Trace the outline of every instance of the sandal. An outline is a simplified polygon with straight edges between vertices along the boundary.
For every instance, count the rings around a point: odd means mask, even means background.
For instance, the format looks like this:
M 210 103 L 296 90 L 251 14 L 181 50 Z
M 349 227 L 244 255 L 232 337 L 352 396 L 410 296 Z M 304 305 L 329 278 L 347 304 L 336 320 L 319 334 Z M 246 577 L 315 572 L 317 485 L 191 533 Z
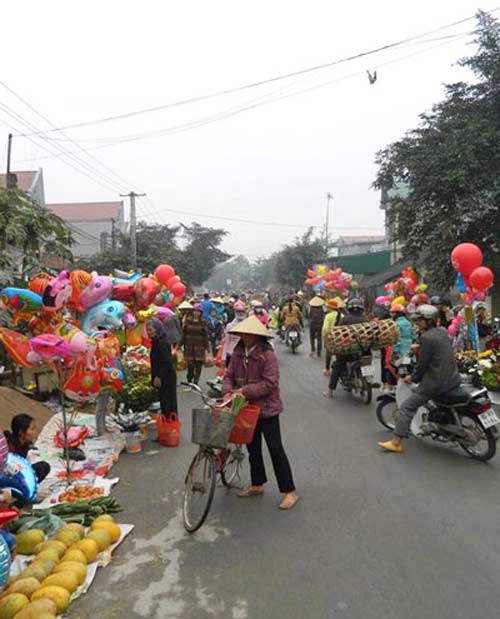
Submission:
M 240 498 L 247 498 L 249 497 L 262 495 L 264 492 L 263 488 L 259 489 L 252 486 L 248 486 L 250 487 L 245 488 L 239 492 L 238 492 L 237 496 Z
M 299 500 L 299 496 L 295 493 L 288 493 L 284 498 L 280 504 L 279 509 L 285 510 L 289 510 L 293 508 Z

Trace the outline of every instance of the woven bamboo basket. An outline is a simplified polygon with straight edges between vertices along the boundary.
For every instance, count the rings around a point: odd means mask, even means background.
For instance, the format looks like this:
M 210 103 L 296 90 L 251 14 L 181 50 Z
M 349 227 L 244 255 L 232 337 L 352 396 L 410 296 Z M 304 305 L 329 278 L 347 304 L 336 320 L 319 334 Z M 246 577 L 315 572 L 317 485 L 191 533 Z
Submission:
M 397 341 L 399 334 L 398 328 L 396 324 L 393 320 L 386 320 L 362 323 L 351 325 L 344 325 L 332 327 L 327 334 L 325 340 L 325 346 L 330 354 L 341 354 L 346 355 L 362 353 L 368 349 L 377 349 L 392 345 Z

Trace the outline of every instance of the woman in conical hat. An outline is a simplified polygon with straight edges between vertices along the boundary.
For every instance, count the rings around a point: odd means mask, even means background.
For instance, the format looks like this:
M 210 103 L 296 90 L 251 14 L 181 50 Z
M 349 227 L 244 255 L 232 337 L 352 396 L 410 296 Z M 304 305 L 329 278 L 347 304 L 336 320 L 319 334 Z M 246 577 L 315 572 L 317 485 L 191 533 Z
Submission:
M 280 395 L 278 359 L 269 342 L 274 337 L 255 316 L 251 316 L 232 328 L 232 335 L 239 336 L 240 340 L 234 351 L 223 382 L 223 394 L 238 391 L 252 404 L 260 408 L 260 415 L 252 442 L 247 445 L 250 460 L 251 476 L 251 485 L 240 492 L 239 497 L 250 497 L 262 494 L 267 480 L 262 451 L 262 435 L 264 437 L 268 447 L 280 491 L 284 496 L 279 507 L 287 510 L 293 508 L 298 499 L 289 462 L 282 443 L 280 427 L 280 417 L 283 407 Z

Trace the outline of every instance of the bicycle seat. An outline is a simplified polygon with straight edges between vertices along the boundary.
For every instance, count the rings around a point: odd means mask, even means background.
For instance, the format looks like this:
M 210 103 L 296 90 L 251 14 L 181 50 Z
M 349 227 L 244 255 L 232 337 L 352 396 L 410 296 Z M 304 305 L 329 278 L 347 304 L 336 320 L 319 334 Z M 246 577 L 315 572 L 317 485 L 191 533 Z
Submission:
M 468 405 L 470 401 L 471 395 L 461 388 L 460 388 L 451 392 L 441 395 L 433 401 L 439 406 L 446 407 L 462 407 Z

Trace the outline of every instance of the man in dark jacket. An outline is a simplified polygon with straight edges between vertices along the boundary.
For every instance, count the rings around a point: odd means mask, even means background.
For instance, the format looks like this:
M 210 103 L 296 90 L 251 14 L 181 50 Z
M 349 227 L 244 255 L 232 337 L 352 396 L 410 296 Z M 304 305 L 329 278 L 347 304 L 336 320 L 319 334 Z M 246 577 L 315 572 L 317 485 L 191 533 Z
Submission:
M 404 379 L 407 384 L 416 383 L 420 384 L 410 397 L 402 403 L 392 440 L 378 443 L 383 449 L 399 453 L 403 451 L 401 444 L 403 439 L 408 436 L 412 420 L 419 408 L 431 400 L 451 393 L 460 387 L 460 378 L 452 348 L 451 340 L 444 328 L 437 326 L 439 318 L 439 309 L 430 305 L 420 305 L 415 314 L 420 334 L 420 347 L 419 360 L 412 375 Z
M 317 352 L 318 358 L 321 357 L 322 343 L 322 329 L 325 315 L 324 310 L 325 300 L 319 296 L 314 296 L 309 303 L 309 325 L 311 350 L 310 354 L 311 358 Z

